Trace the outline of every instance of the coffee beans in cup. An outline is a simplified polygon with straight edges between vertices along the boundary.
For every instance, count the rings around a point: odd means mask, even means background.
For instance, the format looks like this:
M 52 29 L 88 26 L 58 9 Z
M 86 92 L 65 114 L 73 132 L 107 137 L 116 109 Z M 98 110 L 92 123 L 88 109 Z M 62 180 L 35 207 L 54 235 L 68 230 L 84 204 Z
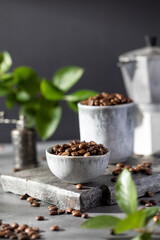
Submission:
M 94 106 L 109 106 L 123 104 L 130 103 L 133 101 L 130 98 L 126 97 L 119 93 L 115 93 L 111 94 L 104 92 L 102 92 L 102 93 L 95 96 L 90 97 L 88 100 L 81 101 L 81 104 L 85 105 Z
M 96 155 L 102 155 L 107 153 L 108 151 L 109 150 L 102 145 L 104 144 L 98 144 L 93 141 L 88 142 L 84 141 L 81 142 L 77 140 L 73 140 L 67 144 L 57 145 L 53 146 L 52 150 L 52 154 L 56 155 L 67 156 L 84 156 L 84 157 Z

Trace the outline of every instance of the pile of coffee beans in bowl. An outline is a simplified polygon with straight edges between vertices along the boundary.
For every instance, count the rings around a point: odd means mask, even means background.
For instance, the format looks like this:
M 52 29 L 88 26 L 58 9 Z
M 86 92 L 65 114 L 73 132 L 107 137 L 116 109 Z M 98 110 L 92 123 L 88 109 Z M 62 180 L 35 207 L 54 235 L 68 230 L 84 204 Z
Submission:
M 83 156 L 85 157 L 97 155 L 102 155 L 107 153 L 108 151 L 109 150 L 102 145 L 104 144 L 98 144 L 93 141 L 88 142 L 84 141 L 81 142 L 77 140 L 73 140 L 67 144 L 57 145 L 53 146 L 52 150 L 52 154 L 56 155 L 67 156 Z
M 95 96 L 90 97 L 88 100 L 81 101 L 81 104 L 85 105 L 94 106 L 109 106 L 123 104 L 130 103 L 133 101 L 130 98 L 126 97 L 119 93 L 115 93 L 111 94 L 104 92 L 102 92 L 102 93 Z

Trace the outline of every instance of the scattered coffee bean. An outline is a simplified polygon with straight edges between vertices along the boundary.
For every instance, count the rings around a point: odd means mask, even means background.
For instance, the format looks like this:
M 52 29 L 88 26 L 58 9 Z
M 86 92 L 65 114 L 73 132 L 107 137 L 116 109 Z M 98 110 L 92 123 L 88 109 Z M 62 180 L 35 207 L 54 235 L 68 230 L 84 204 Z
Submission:
M 54 155 L 71 156 L 86 156 L 84 157 L 95 155 L 99 155 L 106 154 L 108 151 L 107 147 L 106 149 L 102 144 L 97 144 L 93 141 L 88 142 L 82 141 L 82 142 L 74 140 L 73 141 L 68 143 L 69 144 L 65 144 L 53 146 L 52 151 L 52 152 Z
M 32 228 L 31 227 L 27 227 L 25 230 L 26 233 L 30 232 L 31 230 L 32 232 Z
M 143 207 L 142 207 L 139 209 L 140 211 L 145 209 L 144 205 Z
M 32 230 L 38 232 L 39 232 L 39 228 L 37 227 L 33 227 Z
M 14 228 L 18 228 L 19 226 L 19 224 L 15 222 L 15 224 L 14 222 L 11 226 Z
M 82 213 L 78 210 L 73 210 L 72 213 L 73 216 L 77 217 L 81 217 Z
M 49 209 L 49 211 L 57 211 L 57 207 L 55 206 L 50 206 Z
M 40 221 L 44 220 L 44 216 L 36 216 L 36 220 Z
M 32 200 L 37 200 L 33 197 L 28 197 L 27 200 L 29 202 L 34 201 Z
M 12 172 L 16 172 L 20 171 L 20 168 L 18 168 L 14 167 L 12 170 Z
M 140 199 L 140 204 L 145 205 L 147 202 L 148 204 L 148 201 L 144 199 L 142 199 L 141 201 Z
M 154 205 L 158 204 L 156 202 L 156 200 L 152 199 L 151 199 L 152 200 L 148 201 Z
M 59 231 L 59 226 L 58 225 L 54 225 L 50 227 L 50 230 L 53 231 Z
M 152 171 L 149 169 L 146 170 L 146 175 L 152 175 Z
M 77 184 L 75 188 L 78 189 L 82 189 L 83 187 L 83 185 L 81 184 Z
M 39 207 L 40 205 L 40 203 L 36 202 L 34 202 L 30 205 L 33 207 Z
M 65 210 L 58 209 L 57 212 L 59 215 L 66 213 L 65 212 Z
M 157 215 L 153 217 L 153 221 L 156 222 L 159 220 L 159 215 L 158 217 Z
M 73 210 L 73 208 L 67 208 L 66 213 L 71 214 Z
M 31 230 L 33 231 L 28 232 L 28 236 L 31 237 L 34 233 L 35 235 L 35 231 Z
M 116 182 L 117 181 L 117 177 L 112 177 L 111 180 L 112 182 Z
M 20 195 L 19 199 L 20 197 L 20 200 L 25 200 L 29 197 L 28 196 L 27 194 L 23 195 Z
M 151 162 L 145 162 L 141 164 L 143 165 L 141 166 L 145 166 L 145 167 L 149 168 L 153 165 L 152 164 Z
M 154 192 L 150 190 L 146 192 L 146 196 L 151 197 L 155 196 L 154 195 Z
M 115 235 L 114 229 L 110 229 L 110 233 L 111 235 Z
M 129 170 L 131 173 L 135 172 L 135 169 L 131 167 L 130 169 L 129 167 Z
M 58 215 L 58 212 L 56 211 L 51 211 L 50 210 L 49 215 Z
M 40 239 L 40 235 L 36 233 L 32 235 L 31 238 L 32 239 Z
M 125 165 L 124 168 L 128 169 L 132 167 L 129 163 L 128 165 Z
M 125 165 L 122 163 L 117 163 L 116 166 L 117 167 L 123 168 Z
M 86 213 L 84 213 L 80 216 L 83 218 L 88 218 L 88 214 Z
M 145 207 L 152 207 L 153 205 L 153 204 L 149 202 L 145 204 Z

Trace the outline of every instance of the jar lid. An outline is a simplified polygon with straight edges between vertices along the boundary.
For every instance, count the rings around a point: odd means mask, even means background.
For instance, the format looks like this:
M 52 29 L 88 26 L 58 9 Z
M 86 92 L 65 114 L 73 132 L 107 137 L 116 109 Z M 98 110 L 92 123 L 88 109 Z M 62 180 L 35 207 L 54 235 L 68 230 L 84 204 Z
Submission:
M 131 51 L 130 51 L 119 56 L 119 62 L 121 62 L 126 63 L 131 61 L 144 60 L 150 58 L 159 59 L 160 55 L 160 47 L 158 47 L 156 46 L 156 42 L 157 38 L 153 36 L 145 36 L 145 41 L 147 46 L 142 48 Z

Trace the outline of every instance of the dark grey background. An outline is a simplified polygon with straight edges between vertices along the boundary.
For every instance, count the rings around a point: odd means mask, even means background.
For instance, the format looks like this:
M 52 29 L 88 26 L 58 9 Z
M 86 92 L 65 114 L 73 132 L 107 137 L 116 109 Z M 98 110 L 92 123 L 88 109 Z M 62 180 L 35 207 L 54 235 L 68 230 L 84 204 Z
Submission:
M 118 92 L 125 94 L 125 91 L 120 72 L 116 65 L 118 56 L 127 51 L 144 46 L 143 36 L 146 34 L 153 34 L 159 36 L 160 30 L 160 1 L 156 0 L 97 0 L 0 0 L 0 51 L 6 49 L 11 53 L 13 60 L 13 67 L 21 65 L 27 65 L 33 67 L 41 77 L 45 77 L 50 78 L 55 70 L 65 65 L 78 65 L 85 68 L 85 74 L 78 84 L 71 91 L 81 88 L 87 88 L 99 91 Z M 67 105 L 63 103 L 63 117 L 57 130 L 52 139 L 65 139 L 78 138 L 79 134 L 78 129 L 78 122 L 77 115 L 70 110 Z M 8 126 L 0 125 L 0 142 L 10 142 L 10 130 L 14 126 Z M 14 108 L 12 111 L 8 111 L 5 106 L 4 99 L 0 98 L 0 110 L 4 110 L 8 113 L 8 117 L 17 117 L 18 108 Z

